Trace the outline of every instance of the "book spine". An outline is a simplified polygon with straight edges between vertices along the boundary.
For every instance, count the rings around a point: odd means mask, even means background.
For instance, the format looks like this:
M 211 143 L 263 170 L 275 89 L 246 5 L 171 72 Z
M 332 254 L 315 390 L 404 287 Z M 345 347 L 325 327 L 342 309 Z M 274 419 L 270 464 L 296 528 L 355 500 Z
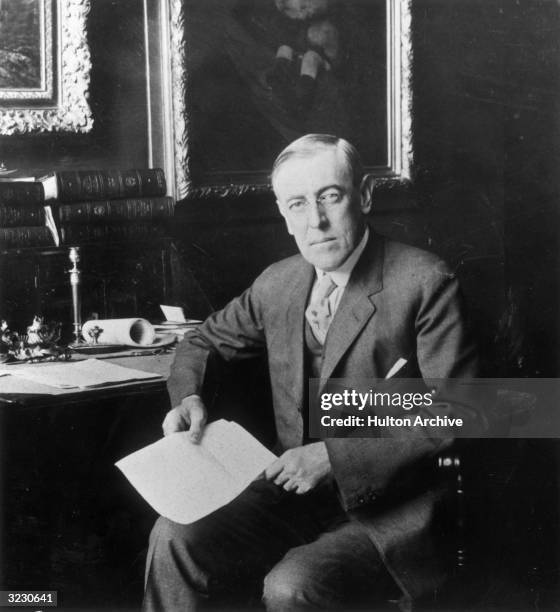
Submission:
M 166 192 L 166 183 L 163 169 L 154 169 L 111 170 L 65 171 L 56 172 L 58 197 L 58 202 L 70 202 L 94 200 L 107 200 L 123 198 L 134 198 L 164 196 Z
M 38 182 L 12 181 L 14 182 L 0 182 L 0 207 L 27 206 L 25 205 L 38 206 L 42 206 L 45 201 L 44 189 L 42 183 Z
M 34 206 L 21 206 L 17 207 L 7 206 L 0 206 L 0 227 L 4 228 L 22 226 L 40 226 L 45 225 L 45 212 L 44 207 Z
M 48 228 L 44 227 L 26 227 L 0 228 L 0 250 L 4 250 L 12 248 L 48 246 L 52 246 L 54 243 L 51 232 Z
M 99 242 L 121 242 L 152 241 L 156 238 L 165 237 L 165 228 L 148 223 L 131 223 L 133 224 L 108 225 L 104 224 L 90 225 L 67 225 L 61 226 L 60 231 L 61 243 L 66 245 Z
M 96 201 L 62 204 L 58 206 L 58 218 L 60 223 L 74 223 L 87 224 L 91 223 L 124 222 L 128 221 L 171 218 L 174 213 L 174 200 L 170 197 L 157 197 L 153 198 Z

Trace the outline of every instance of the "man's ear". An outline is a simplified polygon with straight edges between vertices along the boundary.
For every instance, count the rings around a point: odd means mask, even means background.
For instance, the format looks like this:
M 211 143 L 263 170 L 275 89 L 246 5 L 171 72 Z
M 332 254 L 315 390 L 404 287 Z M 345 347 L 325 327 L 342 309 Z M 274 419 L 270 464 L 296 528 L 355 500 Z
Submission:
M 287 216 L 284 212 L 278 200 L 276 200 L 277 205 L 280 212 L 283 217 L 286 224 L 287 230 L 290 235 L 294 235 L 294 233 L 289 220 Z
M 360 188 L 361 204 L 360 204 L 363 214 L 367 214 L 371 211 L 373 203 L 372 201 L 373 197 L 373 192 L 374 180 L 371 175 L 365 175 L 361 183 Z

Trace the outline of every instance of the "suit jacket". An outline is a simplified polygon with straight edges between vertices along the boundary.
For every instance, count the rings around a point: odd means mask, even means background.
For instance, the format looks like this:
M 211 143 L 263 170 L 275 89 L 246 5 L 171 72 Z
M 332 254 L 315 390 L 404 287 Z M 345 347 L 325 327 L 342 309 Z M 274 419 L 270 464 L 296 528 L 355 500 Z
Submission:
M 476 375 L 477 362 L 475 350 L 466 333 L 457 280 L 446 265 L 433 254 L 372 234 L 352 273 L 328 332 L 320 378 L 383 378 L 400 357 L 408 358 L 416 372 L 425 378 L 469 377 Z M 433 464 L 433 455 L 451 441 L 432 438 L 419 427 L 407 439 L 375 438 L 327 439 L 327 448 L 343 506 L 352 519 L 362 523 L 391 573 L 407 597 L 416 597 L 438 586 L 446 573 L 436 545 L 436 535 L 441 528 L 434 519 L 443 490 L 427 475 L 426 464 Z M 267 353 L 269 365 L 276 429 L 280 446 L 285 449 L 302 445 L 303 424 L 301 412 L 305 405 L 304 354 L 304 314 L 315 274 L 312 266 L 298 255 L 272 265 L 261 274 L 249 289 L 207 320 L 195 334 L 190 334 L 179 344 L 168 387 L 172 403 L 175 407 L 188 395 L 201 392 L 205 376 L 215 356 L 232 361 Z

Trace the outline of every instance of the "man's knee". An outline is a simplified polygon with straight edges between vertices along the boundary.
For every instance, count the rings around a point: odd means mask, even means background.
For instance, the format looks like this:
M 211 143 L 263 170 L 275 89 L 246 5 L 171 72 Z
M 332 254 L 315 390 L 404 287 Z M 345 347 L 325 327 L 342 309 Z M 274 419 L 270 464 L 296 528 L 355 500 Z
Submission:
M 312 580 L 302 569 L 291 563 L 279 562 L 267 575 L 264 580 L 263 593 L 263 600 L 266 606 L 267 610 L 272 611 L 293 610 L 310 603 L 310 591 L 312 587 Z
M 172 572 L 193 583 L 204 584 L 204 591 L 211 589 L 215 590 L 231 583 L 244 567 L 242 554 L 236 556 L 231 546 L 224 541 L 228 536 L 212 518 L 207 517 L 187 525 L 178 524 L 160 516 L 152 530 L 147 562 L 147 571 L 152 567 L 155 571 Z

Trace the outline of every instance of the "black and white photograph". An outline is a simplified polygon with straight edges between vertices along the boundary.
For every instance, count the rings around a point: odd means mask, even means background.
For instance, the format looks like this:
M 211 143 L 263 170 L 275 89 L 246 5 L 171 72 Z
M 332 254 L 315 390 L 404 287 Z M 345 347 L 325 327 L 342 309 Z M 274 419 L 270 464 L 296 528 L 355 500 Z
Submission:
M 0 0 L 0 610 L 150 612 L 241 611 L 550 612 L 560 607 L 560 0 Z

